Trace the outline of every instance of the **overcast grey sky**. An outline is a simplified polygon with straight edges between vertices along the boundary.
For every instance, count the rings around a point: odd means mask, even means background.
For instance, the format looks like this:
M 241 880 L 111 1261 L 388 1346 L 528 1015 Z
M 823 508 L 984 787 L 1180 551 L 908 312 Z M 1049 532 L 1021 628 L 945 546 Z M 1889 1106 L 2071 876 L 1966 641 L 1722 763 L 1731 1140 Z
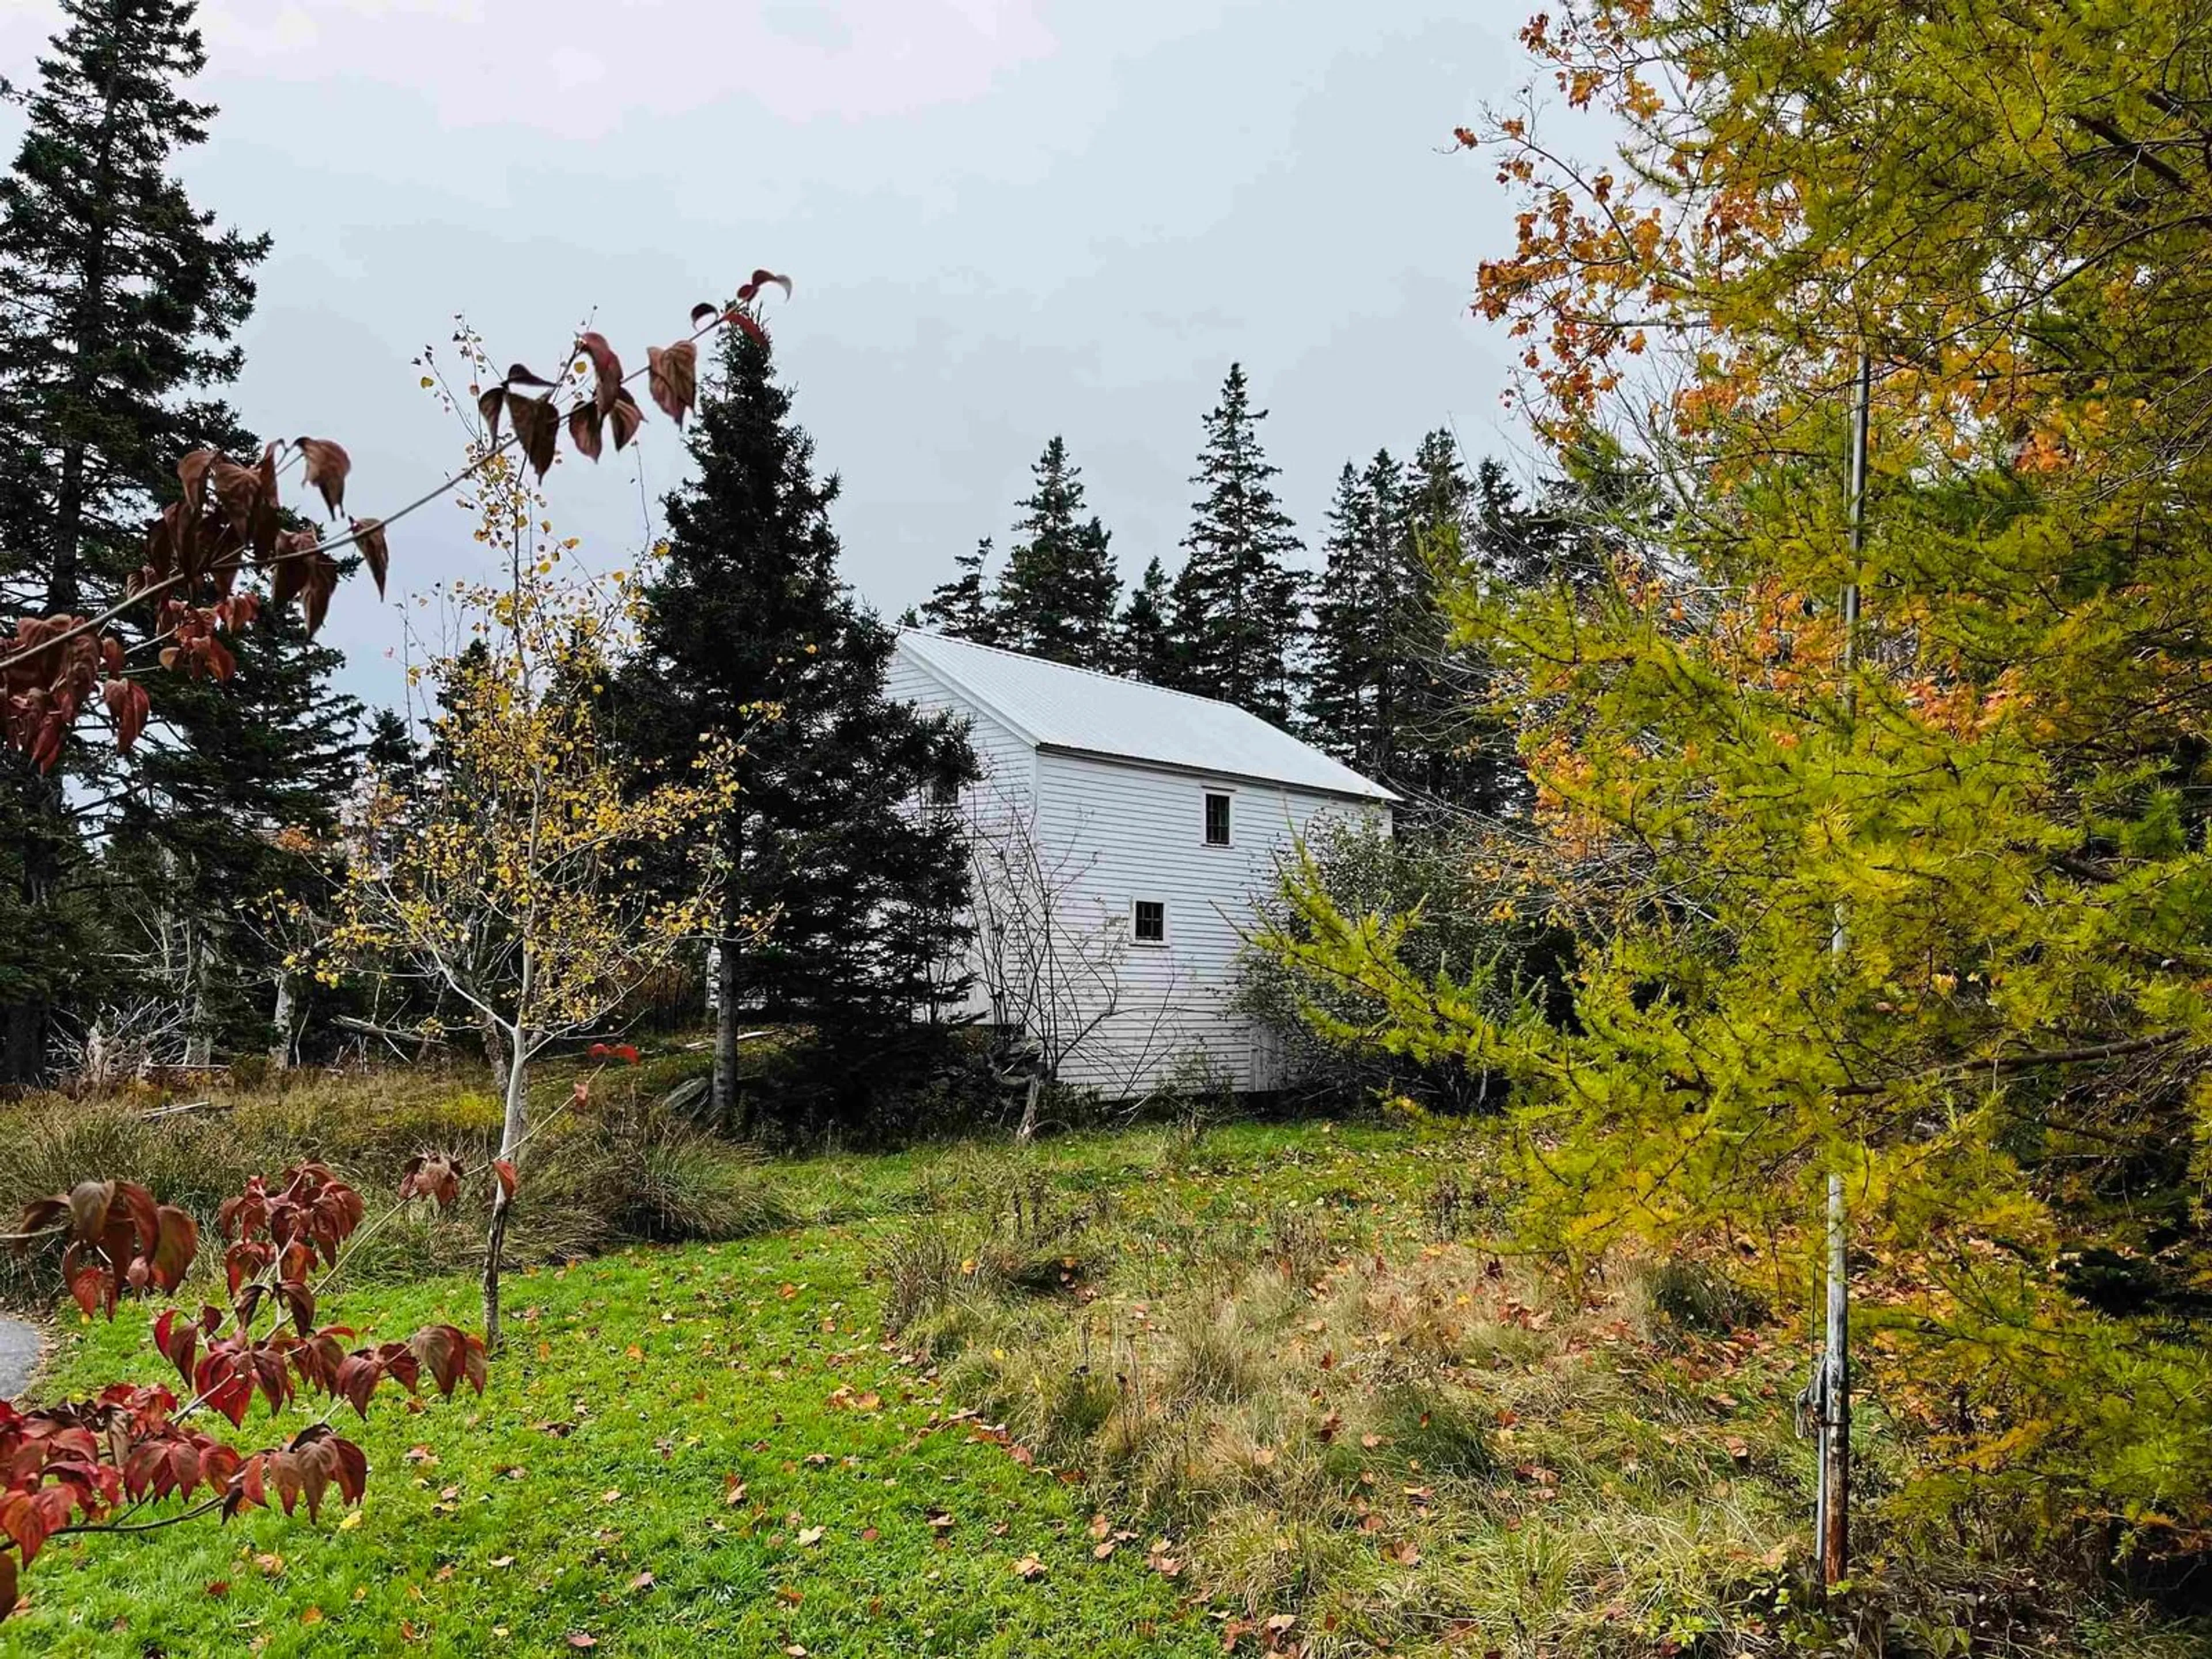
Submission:
M 1476 262 L 1510 246 L 1510 210 L 1480 160 L 1448 153 L 1451 128 L 1527 80 L 1515 0 L 202 0 L 210 65 L 196 94 L 222 106 L 211 142 L 184 167 L 198 200 L 229 224 L 274 234 L 236 401 L 256 429 L 337 436 L 356 458 L 349 505 L 374 513 L 432 483 L 458 455 L 458 431 L 429 404 L 407 359 L 465 310 L 499 357 L 544 364 L 587 309 L 627 358 L 678 333 L 695 300 L 726 298 L 757 264 L 792 273 L 798 297 L 771 318 L 780 359 L 824 465 L 841 473 L 846 577 L 888 616 L 921 597 L 980 535 L 1005 536 L 1045 438 L 1064 431 L 1127 576 L 1154 554 L 1177 563 L 1200 419 L 1236 358 L 1273 414 L 1263 433 L 1311 558 L 1338 466 L 1448 422 L 1470 451 L 1522 453 L 1526 441 L 1498 404 L 1506 343 L 1466 310 Z M 635 470 L 627 459 L 556 471 L 555 514 L 602 566 L 622 562 L 643 533 Z M 330 625 L 357 694 L 397 700 L 396 620 L 362 581 L 342 592 Z M 394 529 L 394 584 L 404 590 L 458 574 L 473 557 L 464 515 L 442 507 Z M 0 75 L 22 81 L 59 18 L 53 0 L 0 0 Z M 655 415 L 641 456 L 653 507 L 682 465 L 674 433 Z

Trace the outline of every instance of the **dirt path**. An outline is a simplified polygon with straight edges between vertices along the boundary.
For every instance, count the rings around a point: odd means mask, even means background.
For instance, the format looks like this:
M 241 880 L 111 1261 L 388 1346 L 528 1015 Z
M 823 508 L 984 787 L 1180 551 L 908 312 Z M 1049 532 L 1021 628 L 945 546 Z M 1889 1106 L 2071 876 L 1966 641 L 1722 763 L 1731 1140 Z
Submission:
M 23 1390 L 37 1364 L 41 1346 L 41 1334 L 37 1327 L 17 1319 L 0 1317 L 0 1399 L 13 1399 Z

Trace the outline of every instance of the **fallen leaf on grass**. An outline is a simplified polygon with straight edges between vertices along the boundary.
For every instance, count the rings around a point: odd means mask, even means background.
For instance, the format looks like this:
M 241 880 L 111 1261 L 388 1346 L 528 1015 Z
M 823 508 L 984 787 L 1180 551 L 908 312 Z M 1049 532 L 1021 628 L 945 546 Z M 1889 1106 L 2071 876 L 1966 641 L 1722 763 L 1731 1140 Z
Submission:
M 1035 1555 L 1027 1555 L 1012 1565 L 1012 1570 L 1015 1575 L 1026 1581 L 1032 1581 L 1044 1575 L 1048 1569 Z
M 629 1588 L 634 1591 L 640 1591 L 652 1588 L 656 1582 L 654 1574 L 650 1570 L 639 1572 L 630 1582 Z
M 573 1632 L 567 1638 L 567 1645 L 573 1649 L 586 1650 L 595 1648 L 598 1644 L 597 1638 L 583 1632 Z
M 823 1539 L 825 1528 L 817 1526 L 805 1528 L 799 1533 L 795 1541 L 799 1547 L 810 1547 L 819 1543 Z

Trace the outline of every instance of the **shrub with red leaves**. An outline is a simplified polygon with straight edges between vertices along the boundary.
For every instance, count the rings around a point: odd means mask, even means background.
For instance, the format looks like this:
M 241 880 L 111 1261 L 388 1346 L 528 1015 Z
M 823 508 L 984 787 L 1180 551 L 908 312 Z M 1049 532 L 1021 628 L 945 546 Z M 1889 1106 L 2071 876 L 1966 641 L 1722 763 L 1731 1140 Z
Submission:
M 195 1316 L 173 1305 L 154 1322 L 154 1345 L 181 1377 L 185 1399 L 167 1387 L 115 1382 L 94 1397 L 27 1412 L 0 1400 L 0 1617 L 16 1605 L 19 1574 L 56 1534 L 118 1529 L 124 1512 L 181 1500 L 184 1509 L 129 1524 L 134 1531 L 217 1510 L 224 1517 L 273 1502 L 290 1515 L 302 1501 L 313 1519 L 332 1492 L 345 1504 L 361 1501 L 370 1471 L 362 1449 L 319 1420 L 272 1447 L 243 1449 L 191 1425 L 204 1409 L 241 1428 L 258 1394 L 273 1413 L 302 1393 L 350 1406 L 364 1419 L 371 1398 L 386 1379 L 413 1394 L 425 1381 L 447 1398 L 464 1381 L 482 1394 L 487 1376 L 482 1339 L 447 1324 L 427 1326 L 405 1340 L 349 1347 L 350 1328 L 316 1322 L 318 1297 L 366 1218 L 362 1197 L 321 1164 L 308 1163 L 252 1182 L 218 1211 L 228 1306 L 204 1304 Z M 177 1291 L 198 1255 L 198 1231 L 191 1218 L 131 1182 L 90 1180 L 25 1206 L 13 1242 L 19 1253 L 40 1242 L 60 1241 L 65 1282 L 85 1314 L 112 1313 L 125 1292 Z M 461 1171 L 456 1160 L 431 1158 L 428 1182 L 412 1171 L 398 1202 L 422 1194 L 448 1206 L 458 1197 Z

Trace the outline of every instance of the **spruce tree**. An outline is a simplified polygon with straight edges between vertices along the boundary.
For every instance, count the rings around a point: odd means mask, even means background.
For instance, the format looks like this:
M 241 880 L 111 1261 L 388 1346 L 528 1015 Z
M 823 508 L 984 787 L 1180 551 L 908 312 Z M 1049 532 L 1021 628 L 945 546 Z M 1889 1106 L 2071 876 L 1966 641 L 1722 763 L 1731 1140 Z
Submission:
M 1409 798 L 1404 814 L 1413 818 L 1464 810 L 1497 816 L 1521 809 L 1528 794 L 1510 720 L 1495 705 L 1488 655 L 1457 641 L 1439 600 L 1443 590 L 1474 581 L 1491 592 L 1551 580 L 1559 562 L 1559 519 L 1553 507 L 1525 505 L 1500 463 L 1486 459 L 1470 478 L 1450 434 L 1441 428 L 1425 435 L 1412 462 L 1401 466 L 1381 451 L 1363 472 L 1344 467 L 1331 510 L 1305 715 L 1309 735 L 1331 752 Z
M 283 963 L 254 922 L 264 902 L 280 895 L 312 906 L 319 901 L 330 877 L 317 847 L 335 832 L 337 811 L 360 771 L 359 702 L 328 686 L 343 653 L 311 641 L 295 611 L 273 610 L 233 641 L 237 670 L 224 684 L 165 674 L 155 700 L 161 716 L 138 755 L 118 839 L 146 878 L 133 900 L 140 924 L 164 946 L 166 990 L 185 1004 L 192 1057 L 204 1062 L 214 1051 L 269 1048 Z
M 672 768 L 687 765 L 704 733 L 740 742 L 737 798 L 718 828 L 729 873 L 721 924 L 713 1103 L 722 1121 L 743 1128 L 736 1033 L 761 1017 L 795 1018 L 836 1030 L 884 1033 L 965 994 L 941 972 L 963 942 L 966 866 L 957 818 L 913 805 L 972 776 L 975 764 L 959 726 L 886 697 L 884 684 L 896 637 L 841 582 L 830 514 L 838 482 L 816 476 L 812 439 L 792 417 L 793 392 L 776 378 L 767 339 L 732 327 L 721 336 L 718 379 L 701 404 L 690 445 L 697 476 L 667 497 L 668 557 L 646 592 L 649 608 L 640 652 L 617 680 L 617 726 L 623 739 Z M 756 943 L 747 921 L 762 915 L 774 923 Z
M 1270 483 L 1279 471 L 1266 460 L 1256 430 L 1267 411 L 1252 409 L 1242 365 L 1231 364 L 1218 404 L 1204 417 L 1205 440 L 1194 482 L 1205 490 L 1184 544 L 1188 559 L 1175 580 L 1170 632 L 1182 687 L 1235 703 L 1279 724 L 1290 719 L 1290 670 L 1298 625 L 1297 580 L 1285 563 L 1301 547 Z
M 421 746 L 408 720 L 396 710 L 380 706 L 371 714 L 362 758 L 367 766 L 402 793 L 410 787 L 422 762 Z
M 1440 600 L 1443 586 L 1472 577 L 1490 589 L 1525 585 L 1531 560 L 1539 558 L 1531 514 L 1499 462 L 1486 458 L 1470 479 L 1450 432 L 1440 428 L 1425 434 L 1406 472 L 1399 612 L 1385 628 L 1384 645 L 1398 667 L 1398 731 L 1393 745 L 1392 779 L 1413 801 L 1416 811 L 1469 811 L 1496 817 L 1527 803 L 1526 777 L 1515 750 L 1513 726 L 1492 705 L 1493 677 L 1486 652 L 1457 641 Z
M 1114 621 L 1120 583 L 1108 550 L 1109 536 L 1097 515 L 1084 519 L 1085 495 L 1080 471 L 1069 458 L 1063 437 L 1054 435 L 1034 466 L 1035 489 L 1021 504 L 1025 516 L 1016 525 L 1017 541 L 999 587 L 995 608 L 1000 642 L 1021 652 L 1079 666 L 1111 669 Z
M 215 392 L 235 375 L 240 356 L 230 342 L 254 299 L 250 273 L 269 243 L 217 228 L 168 171 L 177 152 L 204 142 L 213 107 L 187 100 L 178 90 L 206 61 L 190 0 L 62 0 L 65 22 L 26 94 L 27 129 L 11 169 L 0 181 L 0 609 L 35 613 L 78 612 L 119 599 L 124 578 L 138 566 L 144 520 L 157 499 L 173 489 L 177 458 L 201 444 L 237 453 L 248 441 Z M 67 780 L 88 764 L 87 747 L 73 744 L 54 772 L 37 776 L 12 752 L 0 760 L 0 1083 L 30 1079 L 40 1072 L 52 1004 L 90 942 L 73 931 L 71 891 L 86 868 L 81 805 L 110 790 L 70 790 Z
M 1168 633 L 1167 610 L 1170 597 L 1169 581 L 1158 557 L 1151 558 L 1138 584 L 1132 587 L 1115 624 L 1115 653 L 1116 671 L 1127 677 L 1154 684 L 1172 685 L 1176 680 L 1172 644 Z
M 999 629 L 986 583 L 986 573 L 993 551 L 993 541 L 988 537 L 981 538 L 974 552 L 954 556 L 959 574 L 951 581 L 939 585 L 916 613 L 909 613 L 909 623 L 943 635 L 988 644 L 997 642 Z
M 1378 451 L 1364 471 L 1343 466 L 1328 515 L 1324 569 L 1316 605 L 1305 722 L 1311 740 L 1370 777 L 1385 781 L 1396 768 L 1407 672 L 1394 647 L 1395 631 L 1407 606 L 1402 468 L 1387 451 Z

